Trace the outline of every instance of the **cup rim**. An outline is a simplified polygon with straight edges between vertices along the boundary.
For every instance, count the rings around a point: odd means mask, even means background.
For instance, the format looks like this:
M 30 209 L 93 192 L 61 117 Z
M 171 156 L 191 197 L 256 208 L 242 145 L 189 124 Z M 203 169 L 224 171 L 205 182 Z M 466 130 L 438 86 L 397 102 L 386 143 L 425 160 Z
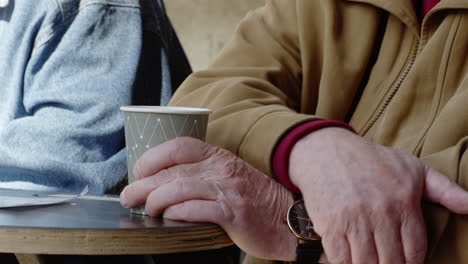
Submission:
M 129 112 L 152 113 L 175 114 L 190 114 L 194 115 L 199 114 L 210 114 L 212 111 L 209 109 L 199 108 L 183 107 L 161 106 L 122 106 L 121 105 L 120 110 L 124 112 Z

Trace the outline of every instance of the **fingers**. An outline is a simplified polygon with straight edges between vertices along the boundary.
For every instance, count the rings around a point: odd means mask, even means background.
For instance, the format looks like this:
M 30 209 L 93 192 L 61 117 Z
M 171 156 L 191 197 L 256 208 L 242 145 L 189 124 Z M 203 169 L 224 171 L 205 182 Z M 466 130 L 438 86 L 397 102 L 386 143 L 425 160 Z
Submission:
M 144 203 L 151 192 L 159 187 L 164 184 L 174 180 L 177 176 L 175 174 L 171 174 L 166 170 L 164 170 L 151 177 L 149 177 L 136 181 L 131 184 L 126 186 L 120 195 L 120 201 L 123 207 L 128 208 L 132 208 Z
M 400 232 L 401 232 L 401 228 L 399 220 L 395 221 L 392 219 L 385 219 L 376 226 L 374 233 L 375 243 L 376 249 L 378 253 L 378 261 L 373 263 L 385 264 L 402 263 L 407 263 L 403 260 L 405 260 Z
M 218 197 L 219 191 L 215 184 L 209 181 L 205 181 L 189 178 L 180 178 L 170 182 L 161 186 L 150 194 L 147 199 L 145 209 L 146 213 L 152 216 L 161 216 L 165 209 L 173 205 L 179 204 L 191 200 L 214 200 Z
M 454 182 L 449 179 L 449 178 L 433 169 L 429 168 L 427 171 L 425 179 L 425 187 L 424 192 L 425 198 L 433 202 L 438 203 L 444 206 L 451 211 L 460 214 L 468 214 L 468 192 L 467 192 Z
M 335 235 L 326 235 L 322 238 L 322 242 L 327 259 L 331 263 L 369 263 L 390 264 L 397 263 L 420 264 L 424 263 L 427 245 L 425 229 L 423 218 L 420 210 L 410 212 L 407 217 L 400 217 L 398 214 L 393 217 L 384 218 L 379 222 L 370 223 L 367 221 L 358 222 L 360 221 L 353 222 L 345 232 L 338 231 Z
M 401 238 L 402 238 L 405 261 L 404 263 L 413 264 L 420 264 L 424 263 L 425 258 L 427 249 L 426 228 L 425 230 L 424 220 L 420 209 L 418 208 L 413 211 L 411 216 L 406 218 L 407 219 L 402 219 L 401 232 Z
M 138 160 L 135 165 L 133 172 L 137 179 L 141 179 L 153 175 L 163 169 L 177 165 L 182 164 L 199 162 L 208 158 L 211 152 L 212 146 L 194 138 L 185 137 L 181 137 L 163 143 L 145 152 Z
M 205 200 L 190 200 L 169 207 L 165 210 L 163 216 L 168 219 L 192 222 L 208 222 L 215 223 L 220 225 L 224 222 L 223 219 L 225 219 L 225 212 L 220 204 L 215 201 Z
M 322 238 L 322 243 L 327 259 L 330 263 L 351 263 L 351 249 L 346 236 L 342 235 L 335 235 L 331 236 L 327 236 Z
M 378 263 L 378 258 L 377 251 L 375 247 L 374 239 L 374 235 L 369 228 L 369 223 L 362 221 L 360 223 L 356 223 L 351 229 L 353 230 L 348 234 L 348 239 L 350 246 L 352 259 L 352 263 Z

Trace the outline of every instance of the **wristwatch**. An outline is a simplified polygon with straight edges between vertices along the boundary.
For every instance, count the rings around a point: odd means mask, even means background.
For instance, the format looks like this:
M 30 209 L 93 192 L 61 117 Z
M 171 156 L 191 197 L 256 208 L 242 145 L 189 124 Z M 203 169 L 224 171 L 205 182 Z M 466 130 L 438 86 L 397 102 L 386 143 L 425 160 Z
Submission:
M 314 264 L 318 262 L 323 251 L 323 249 L 320 236 L 314 231 L 313 224 L 307 213 L 303 199 L 299 199 L 290 206 L 287 215 L 287 222 L 290 230 L 298 239 L 296 250 L 296 255 L 297 257 L 294 263 L 299 264 Z

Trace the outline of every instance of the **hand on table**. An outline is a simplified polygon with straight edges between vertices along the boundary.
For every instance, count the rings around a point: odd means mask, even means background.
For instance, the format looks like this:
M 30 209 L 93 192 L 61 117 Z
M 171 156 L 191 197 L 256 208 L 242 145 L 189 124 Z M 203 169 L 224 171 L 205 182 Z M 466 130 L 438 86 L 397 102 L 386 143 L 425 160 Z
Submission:
M 455 213 L 468 214 L 468 193 L 446 177 L 428 167 L 416 157 L 375 144 L 342 128 L 325 128 L 308 135 L 296 143 L 291 153 L 289 173 L 292 181 L 301 191 L 304 197 L 307 209 L 317 232 L 322 238 L 325 253 L 330 263 L 423 263 L 426 254 L 427 242 L 424 219 L 422 215 L 421 202 L 423 198 L 439 203 Z
M 153 216 L 162 216 L 175 220 L 182 220 L 194 222 L 211 222 L 220 225 L 237 245 L 247 253 L 264 259 L 291 260 L 295 258 L 295 252 L 296 240 L 289 230 L 284 220 L 288 208 L 293 202 L 292 196 L 286 189 L 269 177 L 265 175 L 231 153 L 222 149 L 191 138 L 180 138 L 166 142 L 149 150 L 140 158 L 135 166 L 134 174 L 138 180 L 124 189 L 121 195 L 121 201 L 124 207 L 133 207 L 146 202 L 146 212 Z

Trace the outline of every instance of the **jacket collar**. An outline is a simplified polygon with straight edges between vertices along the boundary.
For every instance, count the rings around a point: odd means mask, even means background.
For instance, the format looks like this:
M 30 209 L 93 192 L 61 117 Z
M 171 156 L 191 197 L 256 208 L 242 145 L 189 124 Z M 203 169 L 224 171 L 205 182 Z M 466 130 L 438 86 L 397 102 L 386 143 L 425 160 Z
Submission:
M 397 17 L 404 23 L 413 31 L 418 35 L 420 34 L 420 23 L 416 15 L 412 1 L 413 0 L 347 0 L 345 1 L 364 3 L 372 5 L 385 10 Z M 441 0 L 426 16 L 425 20 L 433 14 L 442 10 L 457 9 L 468 9 L 468 0 Z

